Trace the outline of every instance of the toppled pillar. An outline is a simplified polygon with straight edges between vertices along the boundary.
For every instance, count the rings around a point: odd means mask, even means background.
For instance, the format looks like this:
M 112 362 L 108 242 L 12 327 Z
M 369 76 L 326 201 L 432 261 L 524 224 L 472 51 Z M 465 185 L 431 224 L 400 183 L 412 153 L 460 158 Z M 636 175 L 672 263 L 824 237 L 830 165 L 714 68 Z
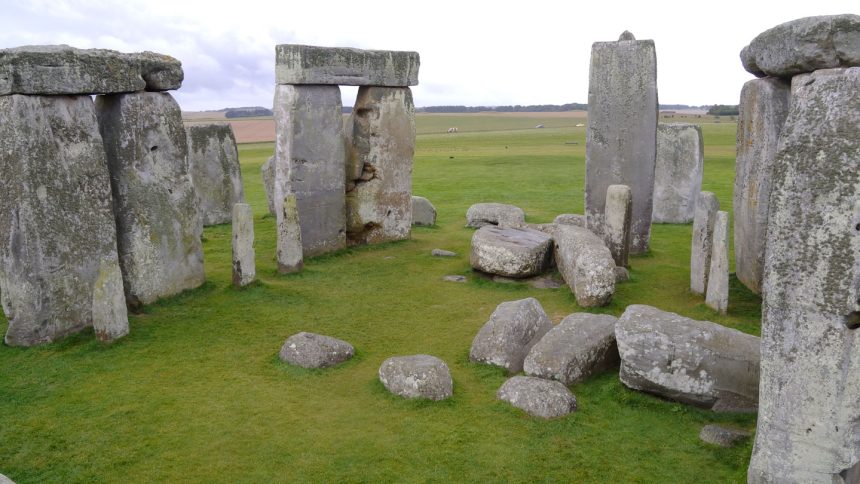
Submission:
M 615 271 L 616 265 L 611 253 L 604 243 L 602 239 L 586 228 L 572 225 L 560 225 L 553 231 L 554 249 L 554 256 L 558 269 L 566 283 L 574 294 L 578 305 L 582 307 L 592 307 L 605 306 L 610 303 L 615 291 Z
M 696 199 L 701 190 L 704 159 L 704 146 L 701 128 L 697 125 L 686 123 L 657 124 L 657 150 L 655 170 L 652 221 L 658 223 L 684 224 L 693 221 L 695 209 Z
M 607 188 L 605 214 L 604 237 L 607 247 L 610 251 L 617 267 L 627 267 L 630 248 L 630 228 L 632 212 L 632 194 L 630 188 L 625 185 L 611 185 Z
M 244 192 L 236 142 L 231 126 L 227 124 L 205 124 L 186 127 L 188 147 L 188 160 L 190 176 L 199 200 L 199 208 L 204 226 L 227 223 L 231 221 L 234 203 L 244 203 Z
M 232 212 L 232 281 L 234 287 L 243 287 L 253 282 L 256 276 L 253 215 L 250 205 L 243 203 L 235 203 Z
M 708 306 L 721 314 L 727 314 L 729 294 L 729 272 L 728 249 L 728 213 L 724 211 L 718 211 L 715 216 L 712 240 L 712 249 L 709 268 L 705 301 Z
M 691 250 L 690 272 L 691 276 L 691 291 L 696 294 L 702 295 L 706 294 L 712 254 L 714 225 L 719 207 L 719 201 L 712 192 L 701 192 L 697 199 L 693 227 Z
M 303 252 L 302 235 L 296 195 L 288 192 L 280 205 L 280 212 L 277 217 L 277 256 L 278 272 L 282 274 L 300 271 L 303 267 Z

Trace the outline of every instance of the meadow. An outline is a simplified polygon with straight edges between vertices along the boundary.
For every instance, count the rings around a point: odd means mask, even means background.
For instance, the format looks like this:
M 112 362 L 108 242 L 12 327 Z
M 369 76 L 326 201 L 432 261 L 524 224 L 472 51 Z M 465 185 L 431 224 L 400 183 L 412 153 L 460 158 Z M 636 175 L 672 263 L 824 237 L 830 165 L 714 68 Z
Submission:
M 276 275 L 274 219 L 267 212 L 259 167 L 273 151 L 272 143 L 241 144 L 239 148 L 247 200 L 255 210 L 258 283 L 240 291 L 230 286 L 230 225 L 208 227 L 203 235 L 207 281 L 202 287 L 145 307 L 143 313 L 130 315 L 131 335 L 111 345 L 99 344 L 90 330 L 52 345 L 25 349 L 0 345 L 0 472 L 19 482 L 482 482 L 744 482 L 752 441 L 727 450 L 702 443 L 697 436 L 703 424 L 718 423 L 754 430 L 755 415 L 717 414 L 626 389 L 612 370 L 571 387 L 580 406 L 573 415 L 549 421 L 534 418 L 494 398 L 507 376 L 499 369 L 468 362 L 471 340 L 499 302 L 535 296 L 555 323 L 579 309 L 569 289 L 535 289 L 523 283 L 498 283 L 471 272 L 468 259 L 471 230 L 464 227 L 466 209 L 473 203 L 495 201 L 522 206 L 529 222 L 550 222 L 558 213 L 583 213 L 585 130 L 582 116 L 478 115 L 419 115 L 412 192 L 430 199 L 438 210 L 437 227 L 413 229 L 412 240 L 350 249 L 307 260 L 301 274 Z M 610 306 L 589 311 L 620 315 L 628 304 L 646 304 L 758 334 L 761 301 L 732 278 L 729 313 L 721 317 L 688 291 L 691 225 L 653 225 L 650 253 L 631 259 L 631 281 L 620 284 Z M 377 368 L 386 357 L 419 353 L 432 354 L 448 362 L 454 381 L 454 397 L 444 402 L 408 401 L 388 394 L 377 378 Z M 277 354 L 285 338 L 299 331 L 319 332 L 347 340 L 357 348 L 356 358 L 327 370 L 302 370 L 280 363 Z M 731 210 L 736 125 L 702 117 L 706 157 L 703 189 L 716 192 L 723 210 Z M 434 247 L 458 252 L 455 258 L 431 258 Z M 467 283 L 444 282 L 447 274 L 466 275 Z M 6 320 L 0 317 L 0 334 L 6 330 Z M 457 125 L 457 134 L 444 133 Z

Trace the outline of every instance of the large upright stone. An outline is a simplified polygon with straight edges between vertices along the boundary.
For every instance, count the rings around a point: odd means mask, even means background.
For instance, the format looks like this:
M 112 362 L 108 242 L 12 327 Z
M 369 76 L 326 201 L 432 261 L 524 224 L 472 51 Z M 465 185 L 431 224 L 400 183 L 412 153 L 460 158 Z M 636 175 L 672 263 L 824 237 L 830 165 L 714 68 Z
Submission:
M 586 143 L 586 184 L 585 205 L 588 227 L 599 235 L 603 235 L 605 200 L 608 185 L 623 184 L 631 188 L 633 198 L 631 228 L 631 254 L 646 253 L 649 247 L 656 150 L 656 130 L 658 113 L 655 46 L 652 40 L 621 40 L 614 42 L 597 42 L 592 45 L 588 105 L 588 123 Z
M 281 84 L 302 84 L 401 87 L 417 85 L 420 60 L 418 52 L 399 51 L 365 50 L 350 48 L 336 48 L 289 44 L 276 45 L 276 83 Z
M 369 244 L 408 239 L 411 233 L 412 217 L 412 164 L 415 145 L 415 122 L 412 96 L 410 88 L 360 87 L 352 113 L 352 133 L 347 166 L 352 168 L 354 177 L 346 192 L 346 214 L 347 240 L 349 244 Z
M 611 253 L 604 243 L 602 239 L 586 228 L 572 225 L 558 225 L 553 233 L 555 261 L 563 278 L 574 294 L 578 305 L 585 307 L 605 306 L 610 302 L 615 291 L 615 269 L 616 265 Z
M 201 285 L 204 281 L 202 242 L 202 223 L 197 210 L 197 198 L 188 172 L 187 141 L 178 104 L 169 93 L 137 92 L 137 93 L 100 96 L 95 100 L 99 126 L 104 142 L 110 174 L 117 228 L 119 259 L 122 270 L 127 303 L 133 307 Z
M 729 289 L 728 231 L 728 213 L 724 211 L 718 211 L 715 218 L 712 243 L 712 250 L 707 282 L 706 297 L 705 301 L 708 306 L 722 314 L 726 314 L 728 309 Z
M 712 254 L 714 225 L 720 202 L 712 192 L 701 192 L 697 198 L 692 237 L 691 254 L 691 291 L 696 294 L 702 295 L 706 294 Z
M 630 233 L 632 210 L 632 193 L 629 187 L 625 185 L 610 185 L 607 190 L 606 199 L 604 233 L 604 238 L 607 247 L 611 253 L 616 265 L 622 267 L 627 267 L 630 248 Z
M 266 196 L 269 213 L 272 215 L 276 215 L 274 197 L 275 169 L 274 156 L 270 156 L 261 167 L 261 176 Z
M 236 142 L 231 126 L 227 124 L 190 125 L 186 129 L 188 144 L 188 158 L 190 175 L 200 203 L 199 207 L 204 226 L 230 222 L 234 204 L 244 202 L 244 192 Z
M 704 159 L 704 146 L 701 128 L 697 125 L 686 123 L 673 123 L 669 124 L 657 124 L 657 151 L 654 181 L 654 201 L 652 217 L 653 222 L 682 224 L 693 221 L 695 209 L 696 199 L 701 190 Z
M 111 204 L 110 181 L 92 100 L 89 96 L 66 97 L 10 95 L 0 99 L 0 226 L 3 242 L 0 246 L 0 290 L 4 312 L 9 324 L 5 338 L 6 345 L 27 346 L 53 341 L 92 325 L 101 340 L 111 340 L 126 335 L 129 329 L 117 252 L 116 231 Z
M 253 282 L 256 276 L 253 215 L 250 205 L 243 203 L 238 203 L 233 206 L 232 215 L 232 282 L 235 287 L 243 287 Z
M 296 196 L 304 256 L 313 256 L 344 248 L 346 243 L 345 224 L 345 151 L 340 91 L 337 86 L 306 86 L 278 85 L 275 90 L 274 111 L 276 126 L 275 177 L 274 195 L 276 216 L 280 225 L 281 209 L 285 194 L 292 193 Z
M 750 482 L 856 482 L 860 476 L 860 312 L 860 68 L 818 71 L 793 78 L 791 106 L 780 139 L 772 185 L 763 288 L 761 397 L 755 443 L 748 476 Z
M 788 113 L 790 93 L 789 83 L 775 78 L 763 78 L 746 82 L 741 92 L 737 130 L 737 149 L 733 201 L 735 272 L 738 279 L 753 292 L 760 293 L 763 273 L 770 196 L 779 136 Z

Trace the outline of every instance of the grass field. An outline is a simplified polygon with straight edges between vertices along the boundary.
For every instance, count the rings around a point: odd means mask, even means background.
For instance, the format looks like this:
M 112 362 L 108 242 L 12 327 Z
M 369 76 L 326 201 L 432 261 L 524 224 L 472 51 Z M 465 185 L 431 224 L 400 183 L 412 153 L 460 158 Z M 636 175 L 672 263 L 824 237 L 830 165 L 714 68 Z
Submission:
M 471 229 L 463 228 L 466 209 L 473 203 L 491 200 L 522 206 L 529 222 L 548 222 L 559 213 L 583 211 L 585 132 L 576 119 L 529 116 L 423 116 L 418 117 L 418 137 L 414 168 L 414 193 L 429 198 L 439 211 L 437 228 L 415 228 L 410 241 L 347 250 L 306 261 L 303 273 L 278 277 L 274 261 L 274 219 L 267 214 L 259 167 L 273 151 L 271 142 L 239 146 L 247 199 L 255 211 L 259 283 L 242 291 L 230 287 L 230 226 L 206 228 L 204 245 L 207 277 L 205 286 L 147 307 L 144 313 L 131 316 L 131 335 L 110 346 L 101 345 L 89 331 L 52 345 L 27 349 L 0 346 L 0 472 L 19 482 L 293 482 L 489 481 L 554 482 L 743 482 L 752 442 L 730 450 L 700 443 L 698 432 L 707 423 L 724 423 L 753 430 L 755 416 L 712 413 L 627 390 L 612 371 L 573 386 L 580 408 L 568 417 L 549 421 L 537 420 L 495 399 L 495 392 L 506 378 L 502 371 L 467 361 L 472 338 L 499 302 L 535 296 L 555 322 L 579 310 L 569 289 L 534 289 L 524 284 L 500 284 L 473 275 L 467 262 Z M 642 303 L 759 334 L 760 300 L 732 279 L 729 315 L 720 317 L 689 292 L 690 225 L 654 225 L 650 254 L 632 258 L 631 281 L 620 285 L 611 305 L 593 311 L 619 315 L 628 304 Z M 454 398 L 438 403 L 407 401 L 389 395 L 377 380 L 377 368 L 386 357 L 418 353 L 434 354 L 449 363 L 455 383 Z M 299 370 L 280 363 L 276 355 L 287 336 L 302 330 L 328 334 L 354 343 L 358 356 L 342 366 L 324 371 Z M 735 124 L 702 118 L 706 152 L 704 189 L 716 192 L 723 209 L 731 210 Z M 449 259 L 430 257 L 432 248 L 451 249 L 460 255 Z M 465 285 L 441 281 L 446 274 L 467 275 Z M 458 134 L 442 134 L 452 125 L 461 128 Z

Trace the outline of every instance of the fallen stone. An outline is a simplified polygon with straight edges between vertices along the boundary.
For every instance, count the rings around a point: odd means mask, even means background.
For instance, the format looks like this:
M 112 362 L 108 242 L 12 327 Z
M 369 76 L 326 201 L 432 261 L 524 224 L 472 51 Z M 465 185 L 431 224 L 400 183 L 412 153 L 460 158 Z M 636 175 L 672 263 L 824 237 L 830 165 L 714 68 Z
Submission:
M 578 305 L 582 307 L 592 307 L 608 305 L 615 291 L 615 263 L 611 253 L 599 237 L 587 229 L 571 225 L 559 225 L 554 240 L 554 254 L 556 263 L 563 278 L 574 294 Z
M 423 197 L 413 195 L 411 198 L 412 202 L 412 225 L 425 226 L 434 226 L 436 223 L 436 219 L 437 213 L 435 208 L 429 200 Z
M 713 234 L 712 250 L 705 303 L 710 307 L 721 314 L 726 314 L 728 309 L 729 287 L 728 235 L 728 212 L 718 211 L 716 215 Z
M 604 240 L 617 266 L 627 267 L 630 248 L 632 205 L 632 194 L 630 188 L 625 185 L 610 185 L 607 189 L 606 199 L 604 230 Z
M 261 174 L 263 185 L 266 195 L 269 213 L 274 216 L 276 215 L 274 199 L 275 167 L 274 156 L 270 156 L 261 167 Z
M 534 288 L 541 289 L 556 289 L 562 287 L 563 283 L 560 282 L 550 276 L 544 276 L 542 277 L 537 277 L 529 280 L 529 285 Z
M 431 255 L 435 257 L 455 257 L 457 254 L 454 252 L 446 250 L 440 249 L 434 249 L 431 251 Z
M 465 276 L 459 275 L 447 275 L 443 277 L 443 281 L 450 282 L 464 283 L 468 281 L 467 280 Z
M 232 129 L 229 124 L 207 124 L 186 126 L 188 149 L 189 173 L 200 203 L 199 208 L 204 226 L 226 223 L 231 221 L 234 203 L 244 203 L 244 192 L 236 142 Z
M 698 125 L 685 123 L 664 124 L 657 125 L 657 150 L 654 181 L 654 196 L 652 222 L 661 223 L 686 224 L 692 222 L 694 218 L 696 200 L 701 190 L 704 160 L 704 145 L 701 129 Z
M 552 324 L 538 301 L 533 297 L 499 304 L 488 320 L 482 327 L 474 339 L 470 351 L 470 361 L 489 364 L 507 369 L 509 374 L 515 374 L 522 370 L 524 360 L 530 349 L 552 328 Z
M 566 225 L 573 225 L 582 227 L 586 227 L 587 223 L 585 215 L 577 214 L 561 214 L 556 216 L 553 223 L 557 224 Z
M 400 51 L 364 50 L 349 48 L 336 48 L 288 44 L 276 45 L 276 84 L 301 84 L 402 87 L 417 85 L 420 60 L 418 52 Z
M 277 240 L 276 257 L 278 265 L 278 272 L 282 274 L 298 272 L 303 268 L 303 252 L 302 235 L 296 197 L 293 193 L 287 193 L 281 206 L 281 211 L 277 217 Z
M 718 425 L 710 424 L 703 427 L 700 432 L 699 437 L 702 441 L 711 444 L 726 448 L 731 447 L 740 442 L 747 439 L 751 436 L 750 432 L 744 430 L 725 427 Z
M 355 352 L 353 346 L 346 342 L 329 336 L 305 332 L 300 332 L 289 337 L 283 345 L 279 353 L 279 359 L 289 364 L 306 368 L 322 368 L 334 366 L 348 360 L 354 356 Z
M 411 399 L 422 398 L 439 401 L 451 397 L 453 393 L 453 383 L 448 366 L 440 359 L 433 356 L 420 354 L 408 356 L 392 357 L 385 360 L 380 367 L 378 372 L 380 380 L 388 391 L 396 395 Z
M 479 228 L 488 225 L 497 225 L 501 227 L 519 227 L 525 223 L 525 215 L 522 209 L 512 205 L 496 203 L 479 203 L 471 206 L 467 211 L 466 217 L 467 221 L 466 227 Z
M 232 215 L 232 282 L 235 287 L 243 287 L 253 282 L 256 275 L 255 260 L 253 215 L 250 205 L 242 203 L 238 203 L 233 206 Z
M 697 200 L 693 227 L 691 253 L 691 291 L 696 294 L 705 295 L 707 290 L 713 244 L 713 234 L 716 215 L 719 210 L 719 202 L 713 192 L 701 192 Z
M 575 397 L 566 386 L 556 381 L 546 380 L 539 378 L 524 376 L 514 376 L 506 381 L 497 392 L 497 398 L 510 404 L 515 407 L 520 409 L 533 416 L 548 419 L 564 416 L 576 410 L 577 406 Z
M 545 271 L 549 265 L 551 256 L 552 238 L 545 233 L 529 229 L 511 228 L 502 228 L 494 226 L 486 226 L 479 229 L 473 234 L 471 242 L 470 263 L 473 268 L 487 273 L 516 278 L 523 278 L 537 275 Z
M 615 278 L 616 284 L 622 282 L 629 281 L 630 277 L 628 269 L 624 267 L 615 267 Z

